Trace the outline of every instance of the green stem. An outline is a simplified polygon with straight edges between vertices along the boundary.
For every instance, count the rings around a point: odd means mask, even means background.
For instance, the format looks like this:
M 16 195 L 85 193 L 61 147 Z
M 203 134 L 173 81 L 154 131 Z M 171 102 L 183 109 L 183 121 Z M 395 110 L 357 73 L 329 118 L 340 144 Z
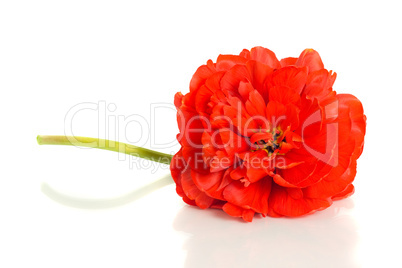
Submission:
M 173 155 L 163 153 L 135 146 L 120 142 L 103 139 L 91 138 L 87 137 L 67 136 L 61 136 L 37 135 L 37 141 L 39 145 L 69 145 L 85 147 L 101 149 L 123 153 L 135 156 L 149 160 L 165 164 L 170 164 Z

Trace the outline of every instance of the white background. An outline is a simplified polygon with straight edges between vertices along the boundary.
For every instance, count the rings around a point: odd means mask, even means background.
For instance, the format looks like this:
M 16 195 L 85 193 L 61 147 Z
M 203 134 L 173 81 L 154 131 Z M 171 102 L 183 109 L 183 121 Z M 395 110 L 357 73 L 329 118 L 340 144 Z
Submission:
M 401 104 L 401 48 L 400 27 L 402 23 L 398 1 L 172 1 L 10 1 L 0 1 L 0 116 L 1 120 L 0 205 L 0 267 L 372 267 L 396 267 L 400 265 L 401 217 Z M 77 113 L 73 121 L 74 135 L 117 139 L 153 149 L 151 138 L 160 143 L 173 141 L 178 130 L 173 109 L 155 109 L 155 121 L 151 124 L 151 103 L 172 103 L 176 91 L 187 92 L 190 79 L 197 67 L 221 54 L 234 54 L 257 45 L 274 50 L 278 58 L 298 56 L 304 48 L 315 48 L 320 54 L 326 67 L 339 73 L 334 89 L 338 92 L 355 94 L 362 102 L 368 119 L 365 150 L 358 162 L 354 196 L 316 214 L 296 219 L 255 218 L 253 223 L 245 223 L 215 210 L 202 210 L 186 206 L 176 194 L 167 167 L 136 161 L 111 152 L 58 146 L 40 146 L 36 144 L 36 134 L 64 134 L 64 120 L 70 109 L 79 103 L 105 104 L 110 110 L 87 110 Z M 141 116 L 151 125 L 155 123 L 154 134 L 127 119 L 131 115 Z M 158 150 L 173 154 L 180 148 L 176 145 Z

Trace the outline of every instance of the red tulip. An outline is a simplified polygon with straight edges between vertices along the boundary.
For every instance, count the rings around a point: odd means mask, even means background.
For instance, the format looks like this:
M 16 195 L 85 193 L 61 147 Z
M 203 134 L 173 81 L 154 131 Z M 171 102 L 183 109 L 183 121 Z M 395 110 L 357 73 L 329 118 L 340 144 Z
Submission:
M 363 150 L 366 121 L 361 102 L 354 96 L 347 94 L 337 94 L 332 88 L 337 74 L 326 70 L 318 53 L 311 49 L 304 50 L 298 58 L 286 58 L 279 61 L 273 52 L 263 47 L 255 47 L 249 51 L 245 49 L 238 55 L 220 55 L 215 63 L 210 60 L 196 71 L 190 83 L 190 92 L 185 95 L 178 93 L 174 96 L 180 133 L 176 136 L 182 148 L 171 160 L 171 171 L 178 193 L 186 203 L 203 208 L 218 208 L 233 216 L 240 217 L 251 222 L 255 213 L 276 217 L 285 216 L 291 217 L 304 215 L 329 207 L 333 201 L 350 196 L 355 191 L 352 183 L 356 174 L 356 162 Z

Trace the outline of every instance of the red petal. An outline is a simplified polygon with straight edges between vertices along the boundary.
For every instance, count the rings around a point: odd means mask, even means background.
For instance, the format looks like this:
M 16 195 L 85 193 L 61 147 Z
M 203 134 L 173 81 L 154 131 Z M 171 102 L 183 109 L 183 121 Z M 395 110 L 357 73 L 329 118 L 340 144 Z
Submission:
M 221 208 L 229 215 L 235 217 L 242 217 L 245 221 L 250 222 L 252 222 L 253 217 L 255 213 L 253 210 L 249 209 L 244 209 L 238 206 L 232 204 L 228 202 Z
M 250 59 L 253 60 L 260 62 L 274 69 L 276 69 L 281 68 L 280 63 L 276 57 L 275 53 L 268 49 L 261 47 L 255 47 L 251 49 L 250 54 Z
M 250 115 L 251 116 L 255 116 L 263 118 L 265 115 L 265 106 L 266 106 L 265 102 L 263 98 L 257 90 L 253 90 L 249 95 L 249 99 L 247 100 L 245 105 L 247 110 Z
M 298 58 L 290 57 L 286 58 L 284 58 L 280 60 L 281 67 L 292 66 L 290 65 L 295 65 Z
M 200 66 L 194 74 L 190 82 L 190 92 L 197 89 L 203 84 L 205 83 L 205 80 L 211 76 L 216 72 L 216 70 L 212 61 L 210 60 L 208 60 L 207 65 L 204 65 Z
M 182 150 L 183 157 L 191 169 L 193 169 L 199 172 L 204 173 L 209 171 L 209 167 L 202 157 L 202 149 L 194 149 L 193 147 L 189 146 L 184 146 L 183 145 Z
M 288 195 L 292 198 L 296 200 L 302 198 L 303 198 L 303 191 L 299 188 L 286 188 Z
M 266 116 L 268 120 L 272 123 L 273 127 L 279 126 L 279 122 L 283 121 L 285 119 L 286 115 L 286 106 L 281 103 L 274 101 L 270 101 L 267 105 L 266 112 Z
M 356 160 L 353 160 L 348 168 L 343 172 L 341 176 L 337 175 L 337 170 L 333 169 L 329 175 L 325 178 L 316 184 L 304 189 L 305 195 L 311 198 L 326 198 L 336 196 L 342 193 L 353 181 L 355 177 L 356 173 Z M 340 165 L 337 169 L 343 169 Z
M 291 159 L 286 157 L 286 153 L 285 155 L 281 156 L 283 155 L 276 156 L 275 161 L 275 167 L 279 168 L 280 169 L 287 169 L 292 168 L 304 163 L 305 161 L 301 159 L 299 160 Z
M 227 169 L 233 165 L 234 157 L 227 154 L 225 150 L 217 150 L 216 155 L 217 156 L 213 157 L 211 162 L 210 163 L 210 172 L 216 172 Z
M 219 200 L 215 199 L 213 203 L 213 204 L 209 207 L 214 209 L 218 209 L 222 210 L 223 206 L 226 202 L 226 201 Z
M 265 141 L 266 142 L 273 139 L 273 137 L 272 133 L 268 132 L 259 132 L 254 134 L 253 134 L 250 139 L 250 142 L 253 143 L 257 142 L 261 140 Z
M 289 126 L 291 130 L 295 130 L 298 127 L 299 123 L 298 113 L 298 109 L 295 105 L 291 104 L 285 105 L 276 101 L 270 101 L 267 106 L 266 111 L 266 116 L 269 121 L 272 127 L 280 127 L 282 131 L 285 131 Z
M 183 196 L 182 199 L 183 201 L 189 205 L 193 206 L 197 206 L 197 205 L 194 200 L 189 199 L 187 196 Z
M 178 195 L 182 197 L 185 196 L 181 183 L 181 175 L 182 173 L 187 167 L 183 157 L 182 156 L 182 149 L 180 149 L 179 152 L 174 155 L 171 161 L 170 166 L 171 174 L 173 179 L 176 184 L 176 191 Z
M 271 88 L 275 86 L 283 86 L 291 88 L 295 93 L 300 94 L 304 87 L 306 83 L 307 79 L 307 68 L 298 68 L 294 66 L 288 66 L 275 71 L 272 75 L 267 81 L 267 88 Z
M 281 186 L 291 188 L 298 187 L 295 185 L 290 183 L 284 179 L 281 175 L 282 174 L 274 174 L 273 177 L 274 182 L 278 185 Z
M 208 104 L 213 93 L 211 90 L 204 85 L 203 84 L 196 92 L 195 107 L 198 113 L 202 114 L 207 112 L 208 106 Z
M 351 133 L 349 134 L 355 138 L 355 145 L 356 147 L 354 153 L 357 159 L 361 154 L 363 149 L 364 143 L 364 137 L 366 130 L 366 116 L 364 115 L 363 108 L 361 103 L 355 96 L 348 94 L 338 94 L 337 97 L 339 101 L 339 109 L 349 108 L 349 115 L 352 122 Z
M 350 196 L 354 193 L 355 189 L 354 191 L 354 186 L 351 184 L 349 185 L 340 193 L 332 197 L 333 202 L 334 201 L 339 200 L 346 198 Z
M 238 97 L 232 97 L 227 99 L 230 105 L 223 106 L 224 115 L 230 119 L 230 123 L 234 125 L 240 133 L 244 136 L 249 136 L 256 132 L 257 129 L 259 129 L 256 123 L 253 119 L 248 113 L 243 103 Z
M 203 209 L 210 207 L 214 200 L 214 199 L 210 197 L 200 190 L 195 184 L 192 179 L 191 173 L 191 169 L 186 169 L 182 174 L 181 179 L 181 183 L 185 194 L 189 199 L 194 200 L 197 206 Z
M 248 222 L 252 222 L 255 212 L 253 210 L 249 209 L 244 209 L 242 215 L 243 220 L 247 221 Z
M 299 123 L 300 121 L 299 128 L 294 132 L 304 138 L 317 135 L 321 128 L 321 123 L 324 119 L 323 112 L 316 99 L 312 100 L 308 99 L 303 95 L 301 99 L 299 118 Z
M 263 179 L 262 179 L 255 183 L 250 184 L 247 188 L 242 183 L 238 181 L 234 181 L 226 187 L 223 193 L 226 200 L 231 203 L 246 209 L 251 209 L 258 213 L 267 214 L 268 210 L 268 199 L 271 189 L 271 185 L 272 179 L 268 177 Z
M 245 177 L 246 175 L 247 170 L 246 166 L 244 166 L 243 164 L 239 166 L 233 170 L 230 174 L 231 178 L 234 180 L 239 180 Z
M 324 69 L 324 66 L 321 59 L 319 53 L 312 49 L 305 49 L 301 54 L 295 64 L 298 67 L 308 67 L 309 69 L 309 73 L 322 69 Z
M 180 108 L 182 104 L 183 94 L 181 92 L 177 92 L 174 97 L 174 104 L 177 109 L 179 109 Z
M 248 60 L 243 57 L 234 55 L 219 55 L 216 62 L 216 69 L 219 71 L 226 71 L 233 67 L 234 65 L 241 64 L 246 64 L 247 61 Z
M 282 215 L 276 212 L 271 208 L 273 207 L 269 207 L 267 215 L 271 217 L 280 218 L 278 217 L 282 217 L 285 215 Z
M 338 155 L 335 155 L 337 146 L 337 140 L 328 136 L 336 135 L 337 133 L 331 130 L 328 131 L 327 132 L 325 127 L 319 134 L 324 133 L 323 135 L 315 135 L 317 136 L 305 140 L 303 148 L 292 150 L 286 154 L 286 158 L 296 162 L 301 161 L 307 161 L 293 168 L 279 170 L 278 172 L 286 182 L 299 187 L 305 187 L 313 185 L 319 181 L 330 172 L 337 159 Z
M 241 53 L 240 52 L 239 56 L 244 57 L 244 58 L 249 60 L 250 58 L 250 51 L 246 49 L 243 49 Z
M 251 92 L 255 90 L 251 83 L 247 82 L 240 82 L 239 85 L 239 93 L 242 98 L 242 99 L 245 103 L 249 98 L 250 91 Z
M 300 99 L 300 95 L 290 88 L 286 86 L 275 86 L 269 89 L 269 101 L 276 101 L 286 105 L 291 104 L 289 103 L 295 104 L 299 103 Z
M 196 186 L 202 191 L 206 192 L 210 196 L 217 199 L 224 200 L 223 195 L 223 190 L 229 183 L 233 181 L 228 174 L 231 172 L 222 170 L 218 172 L 213 172 L 205 174 L 202 174 L 195 171 L 191 171 L 191 176 Z
M 219 132 L 224 147 L 229 156 L 233 156 L 237 153 L 240 153 L 245 151 L 249 149 L 249 144 L 247 140 L 243 137 L 237 134 L 230 129 L 228 128 L 226 129 L 220 129 Z
M 225 73 L 226 72 L 219 72 L 215 73 L 211 76 L 205 81 L 205 86 L 207 86 L 211 91 L 215 93 L 216 91 L 220 91 L 220 82 L 222 78 Z
M 215 157 L 218 149 L 214 146 L 213 142 L 217 142 L 216 141 L 212 141 L 212 138 L 210 134 L 206 131 L 205 130 L 202 136 L 202 142 L 203 146 L 202 151 L 204 162 L 206 162 L 209 166 L 209 164 L 213 157 Z
M 254 183 L 260 180 L 268 175 L 268 173 L 264 168 L 260 167 L 258 167 L 249 163 L 246 164 L 247 168 L 247 176 L 245 179 L 246 184 L 244 185 L 247 186 L 248 184 L 249 183 Z
M 251 80 L 250 80 L 254 88 L 261 94 L 264 99 L 264 100 L 268 100 L 268 89 L 265 84 L 265 80 L 271 75 L 274 69 L 260 62 L 251 60 L 249 61 L 248 61 L 246 65 L 248 70 L 250 74 Z
M 185 109 L 181 109 L 180 118 L 182 119 L 178 119 L 181 133 L 178 136 L 178 140 L 183 147 L 182 149 L 182 153 L 185 160 L 190 166 L 191 168 L 199 171 L 203 170 L 207 170 L 207 166 L 204 162 L 202 156 L 202 147 L 203 149 L 202 137 L 204 130 L 204 126 L 200 116 L 196 114 L 191 112 L 187 112 Z
M 281 215 L 293 217 L 297 216 L 301 216 L 319 210 L 325 209 L 331 205 L 331 200 L 316 199 L 308 198 L 298 198 L 301 196 L 297 195 L 298 199 L 293 198 L 284 187 L 281 187 L 274 184 L 272 187 L 271 193 L 269 197 L 269 206 L 277 213 Z
M 290 159 L 291 162 L 303 162 L 298 165 L 288 169 L 278 169 L 277 174 L 281 177 L 274 177 L 276 183 L 285 187 L 305 187 L 315 183 L 322 178 L 313 177 L 314 173 L 317 168 L 318 161 L 308 153 L 303 154 L 301 150 L 292 150 L 286 154 L 286 158 Z
M 179 138 L 178 136 L 178 141 L 184 146 L 188 146 L 193 147 L 198 149 L 202 148 L 202 141 L 201 143 L 202 134 L 204 130 L 204 126 L 203 122 L 205 122 L 205 117 L 199 115 L 194 112 L 190 112 L 186 111 L 185 106 L 178 114 L 178 121 L 179 127 L 181 132 Z
M 328 95 L 332 90 L 332 87 L 335 81 L 336 77 L 336 73 L 332 74 L 332 70 L 331 73 L 324 69 L 322 69 L 317 71 L 309 73 L 305 88 L 304 89 L 303 93 L 310 97 L 311 99 L 314 98 L 318 98 L 318 100 L 320 100 L 324 97 Z
M 247 82 L 251 79 L 248 71 L 245 65 L 236 65 L 228 71 L 226 73 L 222 78 L 221 81 L 221 88 L 224 93 L 228 95 L 238 95 L 238 90 L 240 82 Z
M 227 104 L 219 103 L 212 108 L 212 112 L 210 116 L 211 127 L 214 128 L 227 128 L 231 126 L 231 124 L 230 120 L 227 120 L 227 118 L 224 114 L 224 108 L 227 107 Z

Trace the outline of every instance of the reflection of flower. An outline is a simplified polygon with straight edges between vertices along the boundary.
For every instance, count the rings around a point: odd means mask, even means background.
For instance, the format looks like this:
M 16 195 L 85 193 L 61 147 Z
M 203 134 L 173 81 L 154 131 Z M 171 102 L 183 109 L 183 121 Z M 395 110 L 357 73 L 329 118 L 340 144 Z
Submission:
M 299 217 L 296 224 L 292 219 L 283 218 L 266 221 L 256 221 L 252 226 L 236 221 L 222 221 L 225 215 L 209 211 L 207 217 L 198 211 L 184 207 L 177 215 L 173 225 L 175 230 L 189 235 L 182 248 L 187 252 L 184 267 L 312 267 L 360 267 L 356 254 L 359 239 L 357 229 L 357 225 L 350 213 L 350 206 L 353 206 L 353 199 L 348 199 L 337 203 L 326 211 L 307 217 Z
M 190 92 L 184 96 L 178 92 L 175 97 L 180 132 L 178 139 L 182 147 L 172 160 L 171 171 L 177 186 L 177 192 L 186 203 L 204 208 L 220 208 L 230 215 L 240 217 L 251 222 L 255 213 L 277 217 L 284 216 L 299 216 L 329 207 L 333 200 L 344 198 L 352 194 L 354 190 L 352 183 L 356 173 L 356 161 L 363 149 L 366 121 L 360 101 L 352 95 L 337 93 L 331 89 L 337 75 L 325 69 L 318 53 L 311 49 L 304 50 L 299 58 L 286 58 L 278 61 L 274 53 L 262 47 L 255 47 L 249 51 L 244 49 L 239 55 L 220 55 L 215 64 L 210 60 L 196 71 L 190 83 Z

